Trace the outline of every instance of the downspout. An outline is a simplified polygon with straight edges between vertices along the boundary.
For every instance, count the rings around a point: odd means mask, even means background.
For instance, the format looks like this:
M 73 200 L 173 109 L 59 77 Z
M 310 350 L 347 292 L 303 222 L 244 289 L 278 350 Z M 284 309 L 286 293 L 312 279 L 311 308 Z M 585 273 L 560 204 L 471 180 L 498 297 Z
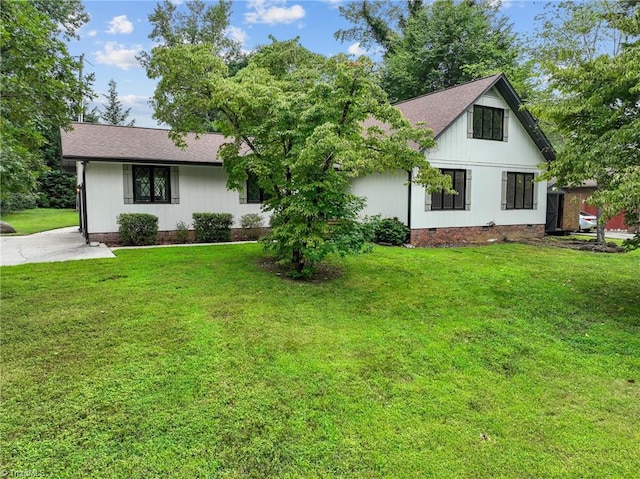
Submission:
M 86 191 L 87 187 L 86 176 L 86 170 L 89 162 L 85 160 L 86 161 L 82 161 L 83 168 L 82 181 L 82 201 L 82 209 L 84 229 L 83 235 L 85 236 L 86 244 L 90 243 L 89 239 L 87 206 L 87 196 Z
M 412 203 L 412 172 L 411 170 L 407 170 L 408 176 L 408 199 L 407 222 L 408 229 L 411 230 L 411 215 L 412 207 L 411 209 Z

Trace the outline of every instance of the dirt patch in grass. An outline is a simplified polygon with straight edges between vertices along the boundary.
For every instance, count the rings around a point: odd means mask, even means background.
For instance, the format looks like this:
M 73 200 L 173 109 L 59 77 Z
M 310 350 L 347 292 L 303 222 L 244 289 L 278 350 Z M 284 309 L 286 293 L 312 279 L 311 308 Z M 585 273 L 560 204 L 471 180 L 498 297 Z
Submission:
M 314 268 L 314 273 L 313 277 L 305 279 L 295 279 L 287 276 L 287 268 L 281 265 L 277 264 L 273 257 L 264 257 L 255 263 L 264 270 L 270 273 L 291 281 L 310 283 L 321 283 L 330 282 L 343 276 L 344 268 L 324 262 L 317 264 Z
M 574 237 L 550 236 L 546 236 L 543 238 L 534 238 L 527 240 L 518 241 L 525 244 L 542 246 L 546 246 L 571 249 L 583 251 L 588 251 L 604 253 L 624 253 L 626 250 L 613 241 L 607 242 L 604 244 L 598 244 L 595 238 L 587 239 L 578 239 Z

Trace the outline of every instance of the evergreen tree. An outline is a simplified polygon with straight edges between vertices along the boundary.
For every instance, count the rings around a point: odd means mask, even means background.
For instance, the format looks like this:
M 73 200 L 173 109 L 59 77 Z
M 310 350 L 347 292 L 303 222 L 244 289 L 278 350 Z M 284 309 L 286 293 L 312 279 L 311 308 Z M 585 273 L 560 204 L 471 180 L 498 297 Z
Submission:
M 116 82 L 112 79 L 108 82 L 109 88 L 109 93 L 102 95 L 107 99 L 108 103 L 103 105 L 104 109 L 100 114 L 100 118 L 106 123 L 112 125 L 117 125 L 134 126 L 135 120 L 130 121 L 129 123 L 125 123 L 130 114 L 131 108 L 124 110 L 116 89 L 117 87 Z

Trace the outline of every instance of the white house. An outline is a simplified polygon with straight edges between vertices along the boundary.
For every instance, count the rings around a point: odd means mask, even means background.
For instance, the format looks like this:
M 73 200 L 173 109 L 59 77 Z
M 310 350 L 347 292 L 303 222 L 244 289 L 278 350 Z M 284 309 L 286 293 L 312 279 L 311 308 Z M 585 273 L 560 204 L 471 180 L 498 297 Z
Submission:
M 534 181 L 539 173 L 538 164 L 554 160 L 554 150 L 532 116 L 521 108 L 521 101 L 504 75 L 499 74 L 406 101 L 396 105 L 411 122 L 424 121 L 435 132 L 436 146 L 425 153 L 431 164 L 451 176 L 457 195 L 429 194 L 423 187 L 407 182 L 414 172 L 398 171 L 361 177 L 353 180 L 353 192 L 368 201 L 363 214 L 398 218 L 411 228 L 411 243 L 418 246 L 457 243 L 471 243 L 540 236 L 544 234 L 546 215 L 546 183 Z M 216 152 L 225 139 L 219 134 L 204 134 L 197 141 L 192 134 L 186 138 L 188 147 L 182 150 L 174 146 L 166 130 L 74 123 L 72 131 L 62 132 L 63 161 L 76 163 L 81 210 L 81 226 L 88 241 L 116 241 L 118 228 L 116 218 L 119 213 L 142 212 L 158 215 L 160 232 L 171 232 L 179 221 L 191 222 L 193 212 L 229 212 L 237 220 L 246 213 L 261 213 L 260 190 L 250 181 L 243 192 L 226 190 L 226 175 Z

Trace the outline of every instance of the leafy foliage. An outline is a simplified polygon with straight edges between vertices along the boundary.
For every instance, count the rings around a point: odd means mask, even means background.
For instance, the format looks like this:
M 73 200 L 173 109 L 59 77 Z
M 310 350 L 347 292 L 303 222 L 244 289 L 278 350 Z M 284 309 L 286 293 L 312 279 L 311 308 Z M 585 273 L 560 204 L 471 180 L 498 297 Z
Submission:
M 16 212 L 36 208 L 39 196 L 35 193 L 6 193 L 0 196 L 0 212 L 3 214 Z
M 340 8 L 342 15 L 356 25 L 352 28 L 336 32 L 336 38 L 343 40 L 357 40 L 364 45 L 379 45 L 383 51 L 383 86 L 393 101 L 402 100 L 449 87 L 481 77 L 500 72 L 505 73 L 524 99 L 531 94 L 529 65 L 522 61 L 523 48 L 507 19 L 498 14 L 498 5 L 493 2 L 479 2 L 444 0 L 436 0 L 431 3 L 409 0 L 402 4 L 380 0 L 361 0 Z
M 611 216 L 623 209 L 629 212 L 637 212 L 640 206 L 640 106 L 640 5 L 636 2 L 617 2 L 595 12 L 589 18 L 597 20 L 583 26 L 595 38 L 601 30 L 600 22 L 605 21 L 609 30 L 615 30 L 618 38 L 627 38 L 613 54 L 585 51 L 583 56 L 576 58 L 573 42 L 554 44 L 555 53 L 540 64 L 548 76 L 548 85 L 553 95 L 531 107 L 535 114 L 554 124 L 566 141 L 558 153 L 556 161 L 547 165 L 546 178 L 556 177 L 560 185 L 577 186 L 588 180 L 596 180 L 598 188 L 588 201 L 602 208 L 605 217 Z M 571 9 L 564 23 L 570 26 L 581 10 Z M 557 58 L 565 58 L 565 62 L 557 63 Z
M 255 175 L 265 195 L 264 210 L 272 212 L 272 230 L 262 241 L 266 248 L 283 264 L 290 265 L 293 275 L 308 276 L 313 272 L 313 265 L 331 253 L 346 254 L 361 251 L 365 246 L 365 236 L 361 231 L 357 216 L 365 201 L 350 193 L 350 178 L 375 172 L 397 169 L 417 169 L 415 180 L 432 188 L 448 187 L 447 179 L 427 162 L 421 150 L 433 145 L 432 132 L 422 127 L 412 127 L 397 109 L 390 105 L 384 92 L 377 83 L 373 64 L 366 57 L 353 62 L 344 56 L 326 58 L 305 49 L 295 40 L 266 45 L 253 55 L 246 68 L 231 77 L 223 61 L 212 53 L 207 46 L 183 45 L 158 50 L 149 68 L 151 77 L 160 79 L 154 97 L 156 118 L 172 126 L 172 139 L 182 145 L 182 137 L 187 131 L 203 132 L 206 126 L 201 119 L 216 111 L 216 128 L 234 141 L 221 146 L 219 153 L 228 174 L 228 188 L 242 189 L 250 173 Z
M 189 236 L 189 225 L 183 221 L 178 221 L 176 224 L 174 234 L 174 242 L 180 244 L 187 243 Z
M 251 214 L 246 214 L 242 216 L 240 222 L 241 228 L 249 228 L 247 229 L 261 228 L 264 223 L 264 219 L 261 215 L 253 213 L 249 213 Z
M 118 84 L 112 79 L 108 82 L 109 88 L 109 94 L 103 95 L 107 100 L 107 104 L 103 104 L 104 111 L 100 113 L 100 117 L 106 124 L 113 125 L 119 125 L 134 126 L 135 120 L 130 121 L 129 123 L 125 123 L 130 114 L 131 108 L 124 109 L 120 100 L 116 89 Z M 93 109 L 89 114 L 90 115 L 93 113 Z
M 240 220 L 240 225 L 243 231 L 243 235 L 244 239 L 249 240 L 257 240 L 260 236 L 262 232 L 262 228 L 264 224 L 264 219 L 261 215 L 253 213 L 249 213 L 242 216 Z
M 233 215 L 229 213 L 193 213 L 195 236 L 196 242 L 206 243 L 215 242 L 229 242 L 232 238 L 231 227 L 233 224 Z
M 628 251 L 634 250 L 640 248 L 640 233 L 637 233 L 631 238 L 626 239 L 622 242 L 622 246 Z
M 151 245 L 156 244 L 158 231 L 158 217 L 154 215 L 142 213 L 123 213 L 117 216 L 117 222 L 119 225 L 119 234 L 120 242 L 125 245 Z
M 72 98 L 78 98 L 81 94 L 89 95 L 89 85 L 77 79 L 77 62 L 70 56 L 65 43 L 58 36 L 73 37 L 77 28 L 88 19 L 80 1 L 57 2 L 14 0 L 3 2 L 0 12 L 0 55 L 2 59 L 0 66 L 0 140 L 2 144 L 0 171 L 0 196 L 5 200 L 11 195 L 32 193 L 36 189 L 38 174 L 45 169 L 38 150 L 46 143 L 46 132 L 52 128 L 69 125 L 71 113 L 69 106 Z
M 373 230 L 374 242 L 379 243 L 384 243 L 399 246 L 405 244 L 408 240 L 410 232 L 409 228 L 397 218 L 385 218 L 383 219 L 378 216 L 372 219 L 371 224 Z

